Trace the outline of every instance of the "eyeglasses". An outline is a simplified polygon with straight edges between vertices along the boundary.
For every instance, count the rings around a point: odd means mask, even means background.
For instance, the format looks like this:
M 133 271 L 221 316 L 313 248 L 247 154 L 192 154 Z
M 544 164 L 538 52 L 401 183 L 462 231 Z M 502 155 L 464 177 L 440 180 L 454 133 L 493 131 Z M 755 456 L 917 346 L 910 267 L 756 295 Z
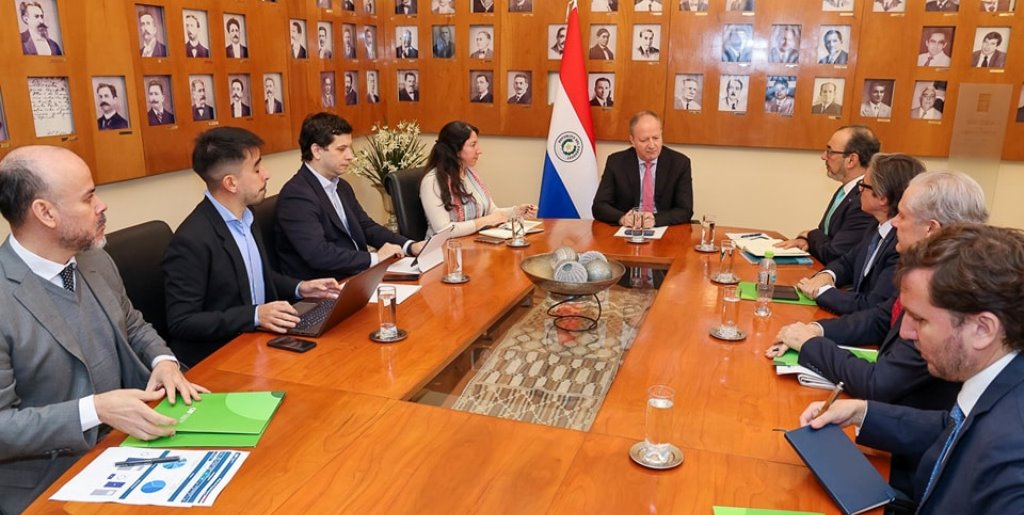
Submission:
M 856 185 L 859 189 L 861 192 L 866 189 L 871 191 L 874 192 L 875 190 L 874 186 L 869 184 L 866 184 L 863 179 L 857 182 Z
M 852 152 L 834 150 L 829 147 L 826 147 L 823 152 L 826 157 L 829 158 L 836 154 L 842 155 L 843 157 L 850 155 Z

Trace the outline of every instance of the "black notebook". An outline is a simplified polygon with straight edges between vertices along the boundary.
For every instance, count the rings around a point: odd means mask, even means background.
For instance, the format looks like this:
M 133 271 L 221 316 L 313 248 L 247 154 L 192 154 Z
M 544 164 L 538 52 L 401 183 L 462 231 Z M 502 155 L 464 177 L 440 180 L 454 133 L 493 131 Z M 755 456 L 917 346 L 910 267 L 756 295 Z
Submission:
M 847 515 L 858 514 L 887 504 L 895 499 L 895 493 L 883 478 L 856 446 L 837 425 L 829 425 L 819 430 L 815 430 L 808 426 L 785 433 L 785 437 L 801 458 L 807 465 L 842 511 Z

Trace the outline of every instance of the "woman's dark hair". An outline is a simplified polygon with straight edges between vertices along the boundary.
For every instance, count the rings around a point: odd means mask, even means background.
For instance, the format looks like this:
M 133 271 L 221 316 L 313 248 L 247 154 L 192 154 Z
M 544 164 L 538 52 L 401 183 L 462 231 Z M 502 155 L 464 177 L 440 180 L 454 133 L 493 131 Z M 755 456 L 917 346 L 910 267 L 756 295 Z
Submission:
M 441 130 L 427 160 L 426 169 L 435 171 L 442 202 L 446 210 L 450 211 L 454 208 L 453 197 L 458 198 L 460 204 L 470 201 L 472 196 L 465 188 L 459 175 L 463 165 L 458 155 L 466 142 L 473 133 L 479 135 L 479 130 L 474 126 L 468 123 L 460 121 L 453 121 L 446 124 Z

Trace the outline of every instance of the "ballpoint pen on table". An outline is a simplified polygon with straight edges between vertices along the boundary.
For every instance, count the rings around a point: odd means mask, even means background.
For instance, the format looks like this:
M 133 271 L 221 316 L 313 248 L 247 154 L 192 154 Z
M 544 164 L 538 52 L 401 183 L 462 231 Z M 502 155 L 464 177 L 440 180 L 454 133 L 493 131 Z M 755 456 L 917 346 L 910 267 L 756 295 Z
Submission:
M 163 456 L 165 457 L 136 459 L 130 459 L 126 461 L 115 462 L 115 466 L 120 467 L 125 467 L 141 465 L 147 465 L 169 463 L 174 463 L 182 460 L 181 456 Z

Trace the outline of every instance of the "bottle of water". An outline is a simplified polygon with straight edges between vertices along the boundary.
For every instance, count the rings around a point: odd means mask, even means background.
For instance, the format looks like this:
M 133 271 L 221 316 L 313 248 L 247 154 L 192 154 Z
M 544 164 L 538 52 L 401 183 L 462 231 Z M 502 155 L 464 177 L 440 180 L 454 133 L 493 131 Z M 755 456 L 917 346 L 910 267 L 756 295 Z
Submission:
M 771 304 L 776 278 L 776 265 L 773 252 L 768 251 L 760 263 L 758 273 L 758 278 L 756 287 L 757 295 L 756 306 L 754 312 L 755 316 L 762 317 L 771 317 Z

